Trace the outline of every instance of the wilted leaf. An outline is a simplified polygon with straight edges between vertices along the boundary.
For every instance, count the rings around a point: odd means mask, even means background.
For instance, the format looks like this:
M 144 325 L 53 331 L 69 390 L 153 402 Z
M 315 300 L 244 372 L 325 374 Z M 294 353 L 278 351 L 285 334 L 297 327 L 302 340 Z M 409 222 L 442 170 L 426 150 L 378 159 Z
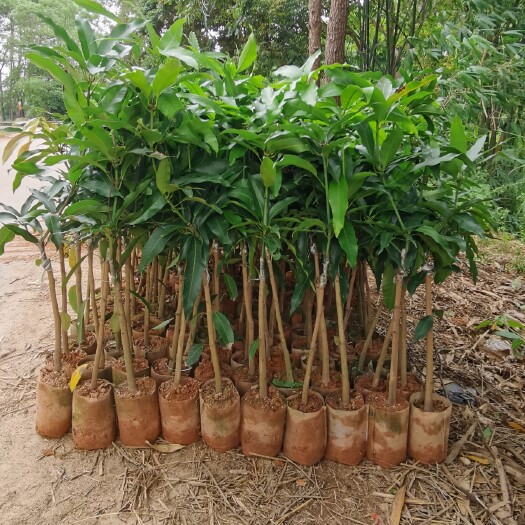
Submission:
M 515 422 L 511 421 L 507 423 L 507 425 L 508 427 L 520 432 L 525 433 L 525 427 Z
M 491 463 L 489 459 L 485 458 L 485 457 L 472 454 L 466 454 L 466 457 L 471 460 L 476 462 L 482 465 L 488 465 Z
M 81 378 L 83 370 L 87 369 L 88 363 L 86 363 L 77 367 L 73 373 L 70 380 L 69 387 L 70 385 L 70 390 L 73 392 L 78 384 Z
M 165 444 L 152 444 L 148 441 L 145 442 L 153 449 L 159 452 L 164 453 L 172 453 L 182 449 L 185 448 L 185 445 L 167 443 Z

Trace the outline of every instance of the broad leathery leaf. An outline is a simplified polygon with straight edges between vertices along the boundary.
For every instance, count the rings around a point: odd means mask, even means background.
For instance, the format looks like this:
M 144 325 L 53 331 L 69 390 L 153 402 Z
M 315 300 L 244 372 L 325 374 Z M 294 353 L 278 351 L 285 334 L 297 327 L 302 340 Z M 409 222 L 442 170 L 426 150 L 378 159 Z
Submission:
M 311 162 L 296 155 L 285 154 L 282 159 L 277 162 L 277 165 L 282 166 L 293 166 L 298 167 L 305 170 L 309 172 L 316 177 L 317 171 Z
M 486 135 L 485 135 L 481 137 L 474 143 L 474 144 L 466 153 L 467 157 L 473 162 L 477 160 L 483 151 L 483 147 L 486 140 Z
M 152 311 L 152 307 L 149 301 L 146 300 L 143 296 L 132 290 L 129 292 L 140 301 L 141 301 L 149 313 L 151 314 L 153 310 Z
M 249 357 L 253 359 L 259 347 L 259 339 L 255 339 L 250 346 L 248 351 L 249 355 Z
M 168 158 L 163 158 L 159 163 L 158 167 L 156 171 L 156 182 L 157 186 L 161 193 L 165 194 L 169 192 L 171 175 L 170 162 Z
M 64 211 L 64 216 L 81 215 L 88 215 L 92 212 L 100 213 L 104 213 L 108 211 L 108 206 L 96 200 L 92 199 L 86 199 L 79 201 L 72 204 Z
M 68 331 L 71 325 L 72 320 L 70 315 L 66 312 L 62 312 L 60 315 L 61 323 L 61 327 L 63 331 Z
M 85 9 L 89 12 L 104 16 L 118 23 L 122 22 L 118 17 L 106 9 L 99 3 L 95 1 L 91 0 L 73 0 L 77 5 Z
M 385 266 L 382 278 L 382 288 L 383 296 L 385 304 L 389 310 L 392 310 L 394 306 L 395 296 L 395 272 L 392 265 L 389 261 Z
M 0 255 L 3 255 L 5 249 L 5 245 L 9 242 L 13 240 L 15 237 L 15 233 L 11 230 L 8 228 L 4 226 L 3 225 L 0 229 Z
M 173 49 L 179 47 L 182 41 L 185 18 L 180 19 L 175 21 L 162 37 L 160 39 L 158 46 L 160 50 L 164 51 Z
M 188 352 L 188 356 L 186 360 L 186 365 L 188 366 L 192 366 L 199 361 L 200 358 L 203 350 L 203 345 L 199 343 L 197 344 L 193 344 L 189 350 Z
M 44 221 L 48 230 L 50 234 L 50 239 L 53 243 L 58 250 L 63 243 L 63 239 L 61 230 L 60 221 L 58 215 L 54 214 L 46 214 L 44 217 Z
M 462 153 L 466 153 L 468 148 L 466 135 L 464 126 L 459 116 L 456 114 L 451 123 L 450 136 L 450 145 Z
M 225 273 L 223 276 L 228 293 L 229 297 L 234 301 L 237 299 L 238 295 L 238 290 L 237 285 L 235 281 L 229 274 Z
M 482 238 L 486 236 L 483 228 L 477 221 L 473 216 L 467 213 L 460 213 L 451 217 L 453 221 L 457 223 L 461 228 Z
M 415 330 L 413 339 L 415 342 L 420 340 L 427 336 L 433 326 L 433 315 L 427 315 L 422 318 L 418 323 Z
M 83 371 L 88 367 L 88 363 L 84 363 L 76 368 L 74 372 L 72 373 L 69 385 L 71 392 L 73 392 L 77 386 L 81 378 L 82 374 Z
M 208 262 L 209 254 L 209 245 L 205 246 L 201 240 L 194 237 L 190 237 L 186 258 L 186 265 L 183 276 L 183 295 L 182 297 L 184 313 L 187 319 L 190 319 L 195 301 L 201 289 L 203 274 Z
M 276 170 L 273 161 L 268 157 L 264 157 L 264 158 L 261 164 L 260 171 L 261 177 L 263 181 L 265 188 L 270 188 L 274 184 L 276 176 Z
M 140 89 L 147 98 L 150 96 L 152 89 L 144 72 L 144 71 L 137 69 L 125 75 L 134 86 Z
M 257 57 L 257 46 L 255 38 L 252 32 L 249 37 L 247 42 L 244 47 L 239 58 L 238 68 L 238 72 L 244 71 L 253 64 Z
M 156 256 L 160 254 L 170 240 L 173 233 L 179 229 L 179 225 L 167 224 L 157 228 L 149 238 L 142 250 L 142 257 L 138 269 L 141 274 L 145 269 L 153 260 Z
M 153 328 L 151 329 L 160 331 L 164 329 L 174 318 L 170 318 L 153 327 Z
M 310 286 L 310 281 L 309 276 L 304 274 L 304 272 L 300 272 L 301 279 L 296 281 L 296 284 L 292 294 L 290 306 L 290 316 L 294 313 L 302 302 L 306 291 Z
M 144 203 L 144 212 L 138 217 L 129 223 L 130 225 L 140 224 L 144 222 L 152 217 L 166 205 L 166 200 L 163 194 L 155 190 L 151 195 L 147 197 Z
M 303 383 L 296 382 L 294 381 L 291 382 L 275 378 L 271 381 L 273 385 L 279 388 L 301 388 L 303 385 Z
M 157 98 L 166 89 L 173 85 L 176 82 L 178 74 L 181 69 L 181 64 L 179 60 L 175 58 L 170 58 L 160 67 L 156 74 L 152 84 L 152 88 L 155 95 Z
M 348 208 L 348 185 L 345 177 L 340 177 L 338 182 L 333 180 L 330 182 L 328 192 L 329 202 L 333 217 L 332 218 L 333 225 L 335 236 L 338 237 L 340 232 L 344 226 L 346 212 Z
M 385 141 L 381 144 L 380 153 L 380 157 L 381 165 L 383 169 L 387 167 L 392 161 L 395 157 L 401 144 L 403 137 L 403 132 L 400 128 L 396 128 L 389 132 Z
M 354 227 L 351 223 L 347 221 L 341 231 L 338 238 L 341 247 L 345 253 L 348 263 L 353 269 L 356 266 L 357 262 L 358 247 L 358 243 Z
M 223 346 L 231 344 L 234 342 L 234 335 L 233 330 L 228 320 L 225 315 L 219 312 L 213 312 L 213 322 L 219 338 L 219 343 Z
M 78 315 L 79 312 L 76 285 L 72 285 L 68 291 L 68 300 L 70 305 L 74 312 Z

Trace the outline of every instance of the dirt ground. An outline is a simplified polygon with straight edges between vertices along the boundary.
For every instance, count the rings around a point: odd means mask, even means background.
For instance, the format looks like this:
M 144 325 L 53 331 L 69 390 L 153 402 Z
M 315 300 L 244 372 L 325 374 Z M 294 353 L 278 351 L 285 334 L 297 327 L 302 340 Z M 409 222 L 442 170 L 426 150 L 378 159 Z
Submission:
M 450 442 L 451 454 L 445 466 L 422 466 L 410 460 L 393 470 L 383 470 L 366 461 L 356 469 L 325 461 L 315 467 L 303 468 L 282 457 L 276 459 L 246 458 L 238 450 L 218 455 L 201 443 L 167 454 L 147 449 L 126 449 L 118 443 L 106 451 L 80 452 L 74 450 L 70 434 L 59 440 L 44 439 L 34 432 L 36 372 L 52 347 L 52 328 L 47 286 L 40 269 L 33 262 L 37 256 L 35 248 L 19 241 L 9 244 L 0 261 L 0 471 L 0 521 L 1 525 L 112 524 L 304 524 L 308 523 L 386 525 L 394 511 L 393 524 L 525 524 L 525 363 L 511 357 L 506 350 L 496 351 L 486 344 L 491 334 L 475 328 L 475 324 L 506 312 L 525 323 L 523 310 L 525 283 L 516 273 L 516 252 L 522 245 L 488 243 L 477 286 L 460 274 L 435 290 L 435 304 L 445 312 L 436 329 L 437 373 L 436 390 L 452 380 L 463 387 L 474 387 L 475 407 L 454 404 Z M 409 301 L 409 327 L 411 332 L 424 310 L 420 294 Z M 424 372 L 422 343 L 410 347 L 412 368 L 421 376 Z M 395 516 L 395 508 L 402 508 L 399 522 Z

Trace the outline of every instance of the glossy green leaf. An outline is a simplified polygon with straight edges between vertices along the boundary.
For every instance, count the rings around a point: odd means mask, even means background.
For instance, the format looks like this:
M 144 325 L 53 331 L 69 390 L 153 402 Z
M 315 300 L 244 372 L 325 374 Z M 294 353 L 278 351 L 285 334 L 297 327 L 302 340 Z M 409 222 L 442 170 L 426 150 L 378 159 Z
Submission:
M 389 310 L 392 310 L 394 306 L 395 296 L 395 271 L 391 263 L 389 261 L 385 266 L 382 278 L 382 288 L 383 296 L 385 304 Z
M 4 255 L 3 254 L 5 250 L 5 246 L 8 242 L 12 241 L 15 237 L 15 232 L 3 225 L 0 229 L 0 255 Z
M 317 171 L 313 164 L 307 160 L 303 158 L 296 155 L 286 154 L 276 163 L 280 166 L 293 166 L 298 167 L 307 171 L 316 177 Z
M 348 185 L 345 177 L 340 177 L 338 182 L 333 180 L 329 183 L 328 195 L 330 206 L 333 215 L 332 219 L 335 236 L 338 237 L 340 232 L 345 224 L 345 218 L 348 207 Z
M 79 309 L 78 299 L 76 285 L 74 285 L 69 288 L 68 293 L 68 301 L 70 306 L 77 315 L 78 317 Z
M 380 153 L 380 159 L 382 167 L 385 168 L 390 164 L 395 157 L 398 151 L 402 141 L 403 137 L 403 132 L 400 128 L 395 128 L 389 132 L 385 141 L 381 144 Z
M 194 343 L 190 348 L 188 352 L 188 355 L 186 359 L 186 365 L 188 366 L 192 366 L 198 362 L 201 356 L 203 349 L 203 345 L 199 343 Z
M 116 22 L 120 22 L 119 18 L 108 10 L 104 8 L 101 4 L 93 0 L 73 0 L 77 5 L 85 9 L 89 12 L 100 15 L 104 16 Z
M 357 265 L 358 243 L 354 227 L 349 221 L 346 221 L 338 237 L 339 243 L 345 254 L 349 265 L 353 268 Z
M 213 312 L 213 323 L 218 335 L 218 341 L 221 346 L 225 346 L 234 342 L 234 335 L 233 330 L 228 320 L 225 315 L 219 312 Z
M 238 69 L 239 72 L 243 72 L 253 64 L 257 57 L 257 46 L 254 35 L 252 32 L 249 37 L 247 42 L 244 47 L 239 58 Z
M 182 41 L 185 18 L 177 19 L 160 39 L 158 46 L 161 51 L 168 51 L 179 47 Z
M 424 338 L 429 333 L 433 326 L 433 315 L 429 315 L 422 318 L 418 323 L 416 327 L 414 332 L 414 336 L 413 340 L 418 341 Z
M 179 60 L 175 58 L 170 58 L 160 67 L 155 76 L 152 84 L 152 88 L 155 95 L 157 98 L 166 89 L 173 85 L 177 81 L 177 77 L 181 69 L 181 65 Z
M 238 290 L 237 285 L 235 281 L 232 276 L 227 273 L 224 273 L 223 276 L 227 291 L 230 298 L 234 301 L 237 299 L 238 295 Z
M 154 258 L 162 252 L 170 240 L 173 233 L 179 229 L 178 225 L 167 224 L 157 228 L 151 235 L 142 250 L 142 254 L 138 270 L 141 274 L 145 270 L 148 265 L 152 262 Z
M 264 158 L 261 164 L 260 171 L 261 176 L 263 183 L 266 188 L 270 188 L 274 184 L 276 175 L 276 171 L 272 159 L 268 157 L 264 157 Z
M 186 265 L 183 277 L 183 297 L 182 297 L 184 313 L 187 319 L 190 319 L 195 301 L 201 290 L 203 274 L 208 262 L 209 252 L 209 247 L 203 245 L 202 241 L 196 238 L 191 237 L 188 242 L 188 247 L 186 259 Z
M 455 148 L 462 153 L 466 153 L 468 148 L 467 140 L 464 126 L 459 116 L 456 114 L 451 123 L 450 136 L 450 145 Z
M 254 358 L 259 347 L 259 339 L 255 339 L 251 344 L 249 347 L 248 352 L 250 358 L 252 359 Z

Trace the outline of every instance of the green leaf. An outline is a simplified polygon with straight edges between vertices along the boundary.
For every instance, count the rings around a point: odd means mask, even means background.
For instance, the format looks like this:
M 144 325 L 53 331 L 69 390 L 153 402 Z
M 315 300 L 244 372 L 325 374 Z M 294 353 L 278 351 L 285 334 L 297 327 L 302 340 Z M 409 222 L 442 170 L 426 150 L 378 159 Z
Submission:
M 14 224 L 7 224 L 3 226 L 12 231 L 16 235 L 20 236 L 25 240 L 33 244 L 38 244 L 38 240 L 35 236 L 30 233 L 25 229 L 18 226 Z M 13 239 L 8 239 L 11 240 Z
M 66 312 L 62 312 L 60 315 L 61 323 L 61 327 L 63 331 L 68 331 L 71 325 L 72 320 L 70 315 Z
M 290 305 L 290 316 L 295 312 L 302 302 L 306 291 L 310 286 L 310 281 L 309 276 L 304 273 L 305 272 L 300 272 L 301 278 L 296 280 L 296 284 L 292 294 Z
M 141 274 L 155 257 L 161 253 L 170 240 L 173 233 L 179 229 L 179 225 L 167 224 L 157 228 L 149 238 L 142 250 L 142 255 L 138 270 Z
M 234 335 L 233 330 L 228 320 L 225 315 L 219 312 L 213 312 L 213 322 L 218 335 L 220 345 L 223 346 L 230 344 L 234 342 Z
M 260 171 L 261 176 L 263 183 L 266 188 L 270 188 L 274 184 L 276 176 L 276 170 L 273 161 L 268 157 L 264 157 L 264 158 L 261 164 Z
M 225 284 L 228 292 L 229 297 L 234 301 L 237 299 L 238 295 L 238 290 L 237 285 L 235 281 L 231 276 L 230 274 L 224 273 L 223 277 L 224 277 Z
M 418 323 L 415 329 L 414 335 L 413 339 L 415 342 L 420 340 L 427 336 L 433 326 L 433 315 L 427 315 L 422 318 Z
M 239 58 L 238 68 L 238 72 L 241 72 L 245 70 L 253 64 L 257 57 L 257 46 L 255 38 L 253 32 L 249 37 L 247 42 L 244 47 Z
M 156 171 L 156 183 L 158 188 L 162 194 L 170 193 L 171 166 L 169 158 L 163 158 L 159 163 L 158 167 Z
M 394 306 L 395 296 L 395 272 L 393 267 L 391 263 L 387 262 L 385 266 L 382 278 L 382 288 L 383 296 L 385 304 L 389 310 L 392 310 Z
M 161 51 L 168 51 L 179 47 L 182 41 L 185 18 L 177 19 L 161 38 L 159 42 L 158 46 Z
M 178 73 L 181 69 L 181 64 L 179 60 L 175 58 L 170 58 L 160 67 L 156 74 L 152 84 L 152 88 L 155 95 L 157 98 L 166 89 L 173 85 L 177 80 Z
M 166 205 L 166 200 L 163 194 L 158 191 L 154 191 L 151 195 L 147 197 L 144 203 L 143 212 L 135 219 L 129 222 L 132 225 L 141 224 L 148 220 L 152 217 Z
M 76 289 L 76 285 L 74 285 L 69 288 L 68 293 L 68 298 L 69 304 L 73 310 L 77 315 L 77 317 L 79 313 L 78 306 L 79 308 Z
M 92 199 L 85 199 L 72 204 L 64 211 L 64 216 L 83 215 L 88 215 L 93 212 L 103 213 L 108 211 L 108 207 L 104 204 L 99 201 Z
M 303 383 L 293 381 L 291 382 L 285 380 L 277 379 L 279 378 L 275 378 L 271 381 L 273 385 L 279 388 L 301 388 L 303 385 Z
M 380 153 L 380 157 L 381 165 L 383 169 L 387 167 L 392 161 L 395 157 L 401 144 L 403 137 L 403 130 L 396 128 L 388 133 L 387 137 L 381 146 Z
M 248 351 L 249 355 L 249 356 L 252 360 L 254 358 L 259 346 L 259 339 L 255 339 L 251 344 Z
M 126 76 L 132 84 L 136 87 L 140 89 L 147 98 L 151 95 L 152 89 L 146 76 L 143 70 L 137 69 L 133 71 L 126 74 Z
M 120 331 L 120 318 L 118 313 L 114 311 L 109 320 L 109 323 L 113 333 L 119 333 Z
M 509 330 L 499 330 L 495 332 L 494 331 L 495 335 L 508 339 L 514 340 L 521 339 L 521 337 L 517 334 L 516 333 Z
M 458 224 L 461 228 L 482 238 L 486 236 L 483 228 L 477 221 L 473 216 L 467 213 L 460 213 L 452 216 L 452 220 Z
M 351 223 L 347 221 L 342 229 L 338 238 L 341 247 L 345 253 L 348 263 L 353 269 L 357 263 L 358 247 L 358 243 L 354 227 Z
M 85 9 L 89 12 L 104 16 L 118 23 L 122 21 L 118 17 L 106 9 L 99 3 L 95 1 L 91 0 L 73 0 L 77 5 Z
M 152 313 L 152 307 L 149 301 L 146 300 L 143 296 L 132 290 L 130 290 L 130 293 L 140 301 L 143 303 L 149 313 Z
M 162 331 L 174 318 L 170 318 L 164 321 L 152 328 L 154 330 Z
M 203 345 L 199 343 L 192 345 L 188 352 L 188 355 L 186 359 L 186 365 L 188 366 L 192 366 L 199 361 L 200 358 L 203 350 Z
M 54 214 L 46 214 L 44 217 L 44 221 L 48 230 L 50 234 L 50 239 L 53 243 L 58 250 L 63 242 L 62 234 L 60 225 L 60 221 L 58 215 Z
M 194 237 L 190 237 L 188 243 L 189 243 L 186 258 L 186 265 L 183 277 L 183 297 L 182 297 L 184 313 L 187 319 L 191 318 L 193 306 L 197 297 L 201 290 L 203 274 L 208 262 L 209 248 L 204 246 L 202 241 Z
M 340 177 L 338 181 L 332 180 L 329 185 L 328 194 L 329 201 L 333 216 L 332 219 L 335 236 L 338 237 L 340 232 L 345 224 L 345 217 L 348 206 L 348 184 L 345 177 Z
M 8 242 L 12 241 L 15 237 L 15 232 L 5 226 L 0 227 L 0 255 L 4 255 L 3 254 L 5 250 L 5 246 Z
M 282 159 L 277 162 L 277 165 L 282 166 L 293 166 L 301 168 L 315 176 L 317 175 L 317 171 L 311 162 L 296 155 L 285 154 Z
M 468 149 L 467 140 L 464 127 L 462 122 L 459 116 L 456 114 L 451 123 L 450 136 L 450 145 L 462 153 L 466 153 Z

